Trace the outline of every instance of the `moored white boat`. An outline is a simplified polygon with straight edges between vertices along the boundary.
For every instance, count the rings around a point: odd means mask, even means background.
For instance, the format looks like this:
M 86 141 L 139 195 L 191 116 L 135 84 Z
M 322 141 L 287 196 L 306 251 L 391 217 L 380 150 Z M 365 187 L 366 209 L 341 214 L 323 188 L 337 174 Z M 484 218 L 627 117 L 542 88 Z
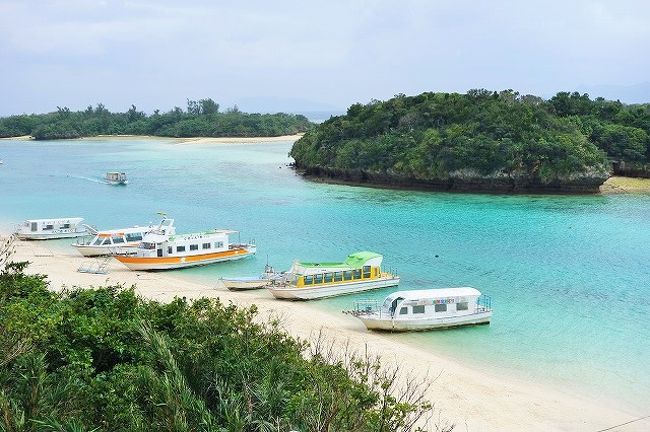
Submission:
M 19 239 L 36 240 L 56 239 L 80 237 L 87 233 L 87 227 L 82 224 L 84 218 L 76 217 L 70 218 L 38 219 L 25 220 L 16 233 Z
M 108 184 L 115 185 L 126 185 L 128 184 L 128 180 L 125 172 L 107 172 L 105 178 L 105 179 Z
M 167 234 L 171 235 L 175 234 L 174 220 L 165 218 L 157 225 L 141 226 L 110 230 L 106 230 L 95 232 L 95 236 L 88 241 L 79 241 L 71 245 L 84 256 L 89 257 L 110 255 L 117 254 L 131 254 L 135 253 L 136 249 L 147 233 L 155 229 Z
M 489 323 L 492 315 L 491 302 L 489 296 L 482 296 L 479 290 L 469 287 L 451 288 L 405 291 L 395 292 L 388 296 L 380 306 L 377 300 L 364 300 L 356 302 L 354 310 L 348 312 L 360 319 L 369 330 L 378 330 L 402 332 L 407 331 L 419 331 L 470 325 L 485 324 Z
M 296 261 L 281 282 L 277 282 L 267 287 L 274 297 L 279 299 L 300 300 L 309 300 L 349 294 L 398 285 L 400 279 L 396 275 L 380 270 L 383 256 L 377 253 L 364 251 L 350 254 L 344 262 L 333 262 L 313 263 Z
M 277 281 L 281 281 L 284 276 L 284 273 L 275 272 L 273 268 L 267 264 L 262 274 L 256 277 L 242 277 L 220 278 L 220 280 L 226 288 L 232 291 L 251 290 L 263 288 Z
M 254 255 L 257 247 L 252 243 L 241 244 L 237 243 L 230 243 L 228 236 L 238 231 L 216 229 L 200 233 L 170 235 L 158 230 L 154 230 L 146 234 L 133 255 L 114 255 L 115 258 L 131 270 L 167 270 L 206 265 L 215 263 L 242 259 Z

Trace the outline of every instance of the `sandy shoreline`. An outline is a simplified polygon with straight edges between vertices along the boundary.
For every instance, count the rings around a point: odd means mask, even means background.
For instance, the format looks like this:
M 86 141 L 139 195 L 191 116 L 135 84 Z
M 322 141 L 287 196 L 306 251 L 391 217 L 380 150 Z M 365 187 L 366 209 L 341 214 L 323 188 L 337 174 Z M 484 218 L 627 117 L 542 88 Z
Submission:
M 186 280 L 171 273 L 130 272 L 113 259 L 107 275 L 82 274 L 76 271 L 80 265 L 92 261 L 75 254 L 74 250 L 46 242 L 17 242 L 15 260 L 30 260 L 29 272 L 47 274 L 51 289 L 59 290 L 64 286 L 90 287 L 111 284 L 136 285 L 137 292 L 144 297 L 160 301 L 168 301 L 177 296 L 190 298 L 207 297 L 219 297 L 222 301 L 244 306 L 254 304 L 258 306 L 261 316 L 280 316 L 286 329 L 295 336 L 311 340 L 321 329 L 325 336 L 336 340 L 340 349 L 346 343 L 357 349 L 362 349 L 366 343 L 371 352 L 381 354 L 384 363 L 398 366 L 419 376 L 438 377 L 430 390 L 430 399 L 434 402 L 441 418 L 454 423 L 459 431 L 503 431 L 516 430 L 539 431 L 595 431 L 632 420 L 641 416 L 613 408 L 610 404 L 600 403 L 552 388 L 471 368 L 449 359 L 398 341 L 395 337 L 367 332 L 361 323 L 347 315 L 325 312 L 307 303 L 282 302 L 273 299 L 267 291 L 231 292 L 215 283 L 204 284 Z M 650 419 L 615 429 L 621 431 L 649 430 Z
M 160 140 L 182 144 L 254 144 L 259 143 L 296 141 L 301 138 L 303 134 L 299 134 L 268 137 L 197 137 L 179 138 L 144 135 L 100 135 L 88 137 L 77 138 L 73 140 L 90 141 L 97 141 L 109 139 L 114 140 Z M 18 141 L 32 140 L 31 136 L 27 135 L 25 136 L 6 138 L 0 138 L 0 140 L 20 140 Z

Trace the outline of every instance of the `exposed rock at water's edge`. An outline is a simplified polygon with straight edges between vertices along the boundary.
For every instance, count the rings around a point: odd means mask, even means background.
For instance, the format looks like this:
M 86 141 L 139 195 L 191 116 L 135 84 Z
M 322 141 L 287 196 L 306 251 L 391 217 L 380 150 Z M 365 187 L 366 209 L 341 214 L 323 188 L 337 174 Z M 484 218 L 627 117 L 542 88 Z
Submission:
M 407 177 L 391 172 L 356 169 L 342 169 L 316 166 L 306 167 L 296 165 L 297 169 L 307 177 L 327 181 L 361 185 L 372 185 L 399 188 L 440 191 L 504 193 L 546 193 L 569 194 L 594 194 L 599 192 L 599 188 L 609 177 L 609 173 L 602 170 L 587 171 L 554 178 L 549 181 L 543 181 L 538 177 L 531 176 L 525 173 L 518 174 L 498 172 L 485 175 L 472 170 L 460 170 L 449 173 L 448 178 L 417 178 Z

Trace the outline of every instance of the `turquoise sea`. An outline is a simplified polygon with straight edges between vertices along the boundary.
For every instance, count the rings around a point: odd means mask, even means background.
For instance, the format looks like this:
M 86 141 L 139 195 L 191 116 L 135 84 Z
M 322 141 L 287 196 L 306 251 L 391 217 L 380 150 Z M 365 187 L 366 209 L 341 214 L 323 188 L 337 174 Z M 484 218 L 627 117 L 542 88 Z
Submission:
M 336 260 L 355 250 L 373 250 L 385 255 L 384 265 L 402 275 L 401 289 L 473 285 L 491 296 L 495 312 L 492 325 L 436 332 L 392 336 L 480 368 L 536 380 L 564 390 L 616 402 L 642 414 L 650 402 L 650 196 L 513 196 L 416 192 L 330 185 L 306 181 L 287 167 L 290 143 L 231 145 L 176 144 L 168 140 L 108 140 L 41 142 L 0 140 L 0 220 L 5 227 L 26 218 L 81 216 L 99 228 L 115 228 L 157 220 L 156 211 L 164 211 L 175 218 L 179 232 L 221 227 L 241 230 L 241 240 L 256 239 L 259 255 L 252 260 L 180 271 L 185 276 L 215 281 L 218 276 L 258 274 L 267 259 L 277 268 L 287 269 L 293 259 Z M 108 170 L 125 170 L 132 183 L 126 187 L 112 187 L 100 180 Z M 349 308 L 355 296 L 320 301 L 316 306 L 335 311 Z M 360 296 L 384 297 L 390 289 Z

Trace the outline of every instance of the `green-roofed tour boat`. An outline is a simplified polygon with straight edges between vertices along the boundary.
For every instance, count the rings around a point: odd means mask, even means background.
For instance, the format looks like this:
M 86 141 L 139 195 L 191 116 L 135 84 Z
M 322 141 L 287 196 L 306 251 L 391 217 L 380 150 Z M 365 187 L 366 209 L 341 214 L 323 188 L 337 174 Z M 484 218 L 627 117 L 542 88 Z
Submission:
M 351 254 L 342 262 L 323 262 L 319 263 L 295 261 L 283 280 L 267 287 L 274 297 L 281 299 L 300 300 L 309 300 L 342 295 L 398 285 L 399 277 L 387 272 L 382 272 L 381 267 L 383 256 L 377 253 L 364 251 Z

